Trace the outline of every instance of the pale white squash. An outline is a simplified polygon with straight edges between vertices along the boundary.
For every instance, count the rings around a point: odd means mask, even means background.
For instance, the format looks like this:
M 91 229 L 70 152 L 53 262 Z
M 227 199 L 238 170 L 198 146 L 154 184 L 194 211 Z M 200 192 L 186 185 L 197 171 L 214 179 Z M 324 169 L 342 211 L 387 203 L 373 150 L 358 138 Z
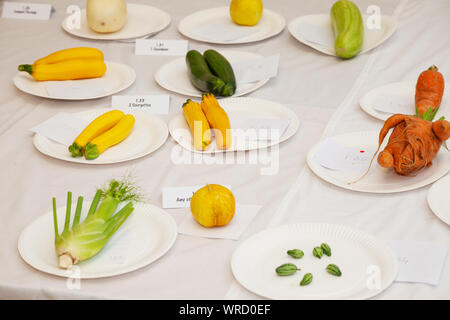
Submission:
M 115 32 L 121 29 L 125 25 L 127 17 L 127 5 L 125 0 L 87 0 L 86 11 L 87 21 L 90 28 L 96 32 L 103 33 L 108 33 Z

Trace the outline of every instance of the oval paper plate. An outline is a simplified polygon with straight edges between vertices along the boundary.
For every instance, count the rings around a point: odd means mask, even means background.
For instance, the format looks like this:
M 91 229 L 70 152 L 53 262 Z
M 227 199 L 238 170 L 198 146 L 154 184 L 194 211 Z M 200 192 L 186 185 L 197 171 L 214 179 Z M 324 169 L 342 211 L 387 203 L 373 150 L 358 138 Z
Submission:
M 429 190 L 427 199 L 430 208 L 435 215 L 444 222 L 450 226 L 450 198 L 449 194 L 450 190 L 450 174 L 434 183 Z
M 74 18 L 70 16 L 63 20 L 62 27 L 68 33 L 78 37 L 99 40 L 122 40 L 133 39 L 151 36 L 165 29 L 170 24 L 171 20 L 170 16 L 165 12 L 152 6 L 137 4 L 133 4 L 127 3 L 127 20 L 125 25 L 120 31 L 109 33 L 97 33 L 89 28 L 86 17 L 86 9 L 81 9 L 80 16 L 81 19 L 79 28 L 73 25 Z
M 181 20 L 178 26 L 179 32 L 185 36 L 194 40 L 217 44 L 236 44 L 249 43 L 266 39 L 274 36 L 280 33 L 285 28 L 285 19 L 280 15 L 268 9 L 264 9 L 263 14 L 257 25 L 251 27 L 241 26 L 234 23 L 230 17 L 229 7 L 219 7 L 198 11 L 188 16 Z
M 352 183 L 363 175 L 367 168 L 351 171 L 329 169 L 319 164 L 315 157 L 319 150 L 321 141 L 308 152 L 307 159 L 308 167 L 319 177 L 332 184 L 342 188 L 360 192 L 379 193 L 391 193 L 402 192 L 421 188 L 434 182 L 446 174 L 450 169 L 450 153 L 442 147 L 438 154 L 433 160 L 433 166 L 424 169 L 415 176 L 403 176 L 396 174 L 392 168 L 386 169 L 379 166 L 375 158 L 370 171 L 367 175 L 356 183 Z M 372 131 L 362 131 L 343 134 L 331 137 L 338 143 L 346 147 L 355 148 L 365 150 L 376 150 L 378 146 L 378 132 Z M 387 136 L 380 150 L 386 145 L 389 137 Z M 370 154 L 369 159 L 374 155 Z
M 42 153 L 51 157 L 62 160 L 71 162 L 96 165 L 101 164 L 109 164 L 122 162 L 136 159 L 154 152 L 164 144 L 168 136 L 168 129 L 166 123 L 159 118 L 144 111 L 137 111 L 132 113 L 135 117 L 135 124 L 133 130 L 129 136 L 120 143 L 106 150 L 95 159 L 91 160 L 87 160 L 83 157 L 72 157 L 67 146 L 54 141 L 40 134 L 35 134 L 33 141 L 34 146 Z M 95 109 L 76 113 L 75 115 L 89 123 L 97 117 L 106 112 L 113 109 Z
M 250 291 L 263 297 L 274 299 L 365 299 L 375 296 L 390 286 L 397 274 L 397 258 L 386 244 L 365 232 L 341 225 L 314 223 L 300 223 L 281 226 L 264 230 L 252 236 L 243 242 L 233 253 L 231 264 L 233 275 L 240 284 Z M 285 263 L 293 263 L 302 269 L 294 275 L 283 277 L 278 276 L 275 271 L 278 266 Z M 331 257 L 323 256 L 320 260 L 312 255 L 313 248 L 325 241 L 332 249 Z M 375 271 L 380 272 L 381 282 L 379 288 L 368 286 L 369 275 Z M 286 251 L 295 248 L 300 248 L 305 254 L 300 261 L 287 256 Z M 342 275 L 338 277 L 328 274 L 325 269 L 330 262 L 340 267 Z M 305 273 L 312 273 L 314 278 L 309 286 L 298 286 Z
M 313 15 L 307 15 L 296 18 L 289 23 L 288 29 L 292 36 L 300 42 L 309 46 L 325 54 L 336 56 L 334 46 L 334 37 L 329 14 L 315 14 Z M 390 37 L 395 31 L 397 27 L 397 22 L 393 17 L 381 15 L 380 20 L 380 24 L 379 28 L 373 28 L 369 29 L 366 22 L 368 17 L 367 15 L 363 15 L 364 25 L 365 31 L 363 44 L 361 54 L 373 49 L 380 45 Z
M 137 203 L 133 212 L 114 235 L 110 239 L 103 249 L 95 256 L 76 265 L 71 269 L 67 270 L 59 268 L 55 251 L 53 221 L 52 211 L 47 213 L 37 219 L 24 229 L 19 238 L 18 245 L 19 252 L 24 261 L 37 270 L 57 276 L 84 279 L 98 278 L 115 276 L 133 271 L 148 265 L 164 255 L 173 245 L 177 236 L 177 226 L 172 217 L 160 208 L 149 204 L 141 204 Z M 57 208 L 59 230 L 63 230 L 65 213 L 65 207 Z M 87 213 L 90 203 L 84 201 L 82 219 Z M 75 204 L 71 204 L 74 209 Z
M 136 76 L 135 70 L 126 65 L 112 62 L 105 62 L 107 68 L 105 74 L 100 78 L 74 80 L 58 81 L 35 81 L 32 76 L 25 72 L 18 72 L 13 79 L 15 86 L 20 90 L 29 94 L 45 98 L 64 100 L 81 100 L 94 99 L 109 96 L 119 92 L 129 87 L 134 83 Z
M 398 82 L 396 83 L 392 83 L 379 87 L 373 89 L 363 95 L 360 99 L 360 105 L 363 110 L 370 115 L 380 120 L 386 121 L 385 120 L 392 115 L 398 113 L 415 115 L 415 103 L 414 99 L 416 82 Z M 441 105 L 434 119 L 438 119 L 442 116 L 445 116 L 446 120 L 450 118 L 450 89 L 446 88 L 441 103 Z
M 220 104 L 227 113 L 230 119 L 232 130 L 233 128 L 233 120 L 238 121 L 242 121 L 242 119 L 285 119 L 289 121 L 289 125 L 283 135 L 278 140 L 261 140 L 251 143 L 246 143 L 240 144 L 233 140 L 231 147 L 227 150 L 218 149 L 214 140 L 214 138 L 207 150 L 201 151 L 196 150 L 193 145 L 191 132 L 182 112 L 172 119 L 169 124 L 169 131 L 173 139 L 184 148 L 192 152 L 205 153 L 212 153 L 253 150 L 272 146 L 287 140 L 295 134 L 298 129 L 300 124 L 298 118 L 294 112 L 281 104 L 262 99 L 246 98 L 228 98 L 220 100 Z
M 155 80 L 159 85 L 167 90 L 184 95 L 194 97 L 202 97 L 202 92 L 193 86 L 188 77 L 188 71 L 184 56 L 173 60 L 159 68 L 155 74 Z M 262 56 L 257 54 L 247 52 L 235 51 L 221 51 L 221 52 L 231 64 L 241 61 L 258 58 L 262 58 Z M 237 88 L 233 97 L 241 96 L 253 92 L 261 87 L 270 80 L 269 78 L 255 82 L 249 83 L 237 84 Z

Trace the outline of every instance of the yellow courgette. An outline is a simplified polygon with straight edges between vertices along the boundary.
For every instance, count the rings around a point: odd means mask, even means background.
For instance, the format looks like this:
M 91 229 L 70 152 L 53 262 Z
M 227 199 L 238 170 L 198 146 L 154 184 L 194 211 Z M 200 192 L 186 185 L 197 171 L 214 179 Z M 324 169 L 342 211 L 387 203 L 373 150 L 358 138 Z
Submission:
M 231 145 L 231 130 L 230 121 L 227 114 L 223 108 L 219 104 L 217 100 L 213 94 L 206 93 L 208 94 L 204 94 L 201 103 L 201 107 L 208 121 L 211 128 L 213 129 L 215 137 L 217 147 L 220 149 L 228 149 Z
M 102 60 L 94 59 L 77 59 L 73 60 L 69 60 L 50 64 L 26 65 L 19 65 L 19 71 L 25 71 L 32 75 L 33 78 L 38 81 L 47 81 L 52 80 L 56 81 L 63 80 L 72 80 L 102 77 L 106 71 L 106 65 Z
M 102 60 L 104 59 L 102 51 L 96 48 L 86 47 L 76 47 L 74 48 L 64 49 L 55 52 L 45 57 L 39 59 L 34 62 L 34 65 L 43 64 L 49 64 L 56 63 L 68 60 L 79 59 L 95 59 Z
M 95 119 L 80 133 L 71 146 L 69 146 L 69 150 L 73 157 L 78 157 L 83 155 L 83 151 L 88 142 L 112 128 L 126 115 L 122 111 L 118 110 L 111 110 L 101 115 Z
M 194 147 L 198 150 L 203 150 L 207 149 L 211 142 L 211 134 L 210 127 L 208 121 L 199 104 L 189 99 L 183 104 L 183 113 L 192 133 Z
M 135 123 L 135 119 L 133 115 L 127 114 L 111 129 L 98 136 L 88 143 L 85 148 L 85 158 L 88 160 L 96 159 L 99 155 L 109 148 L 121 142 L 128 137 L 131 132 L 133 128 Z

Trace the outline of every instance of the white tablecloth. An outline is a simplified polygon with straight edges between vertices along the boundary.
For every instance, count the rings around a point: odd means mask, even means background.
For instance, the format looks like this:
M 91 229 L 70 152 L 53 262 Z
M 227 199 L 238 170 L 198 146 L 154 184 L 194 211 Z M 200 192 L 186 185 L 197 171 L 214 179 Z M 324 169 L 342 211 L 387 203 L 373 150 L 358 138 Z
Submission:
M 383 195 L 364 194 L 340 189 L 320 180 L 305 165 L 307 150 L 324 136 L 360 130 L 379 130 L 380 122 L 361 111 L 358 104 L 359 97 L 369 89 L 391 82 L 416 79 L 418 73 L 432 64 L 437 64 L 444 75 L 450 76 L 450 44 L 447 32 L 450 28 L 450 2 L 446 0 L 404 0 L 400 1 L 360 0 L 355 1 L 363 10 L 374 3 L 380 6 L 382 14 L 395 15 L 400 22 L 396 33 L 379 48 L 347 61 L 324 55 L 296 41 L 286 29 L 280 35 L 262 42 L 233 46 L 217 46 L 190 41 L 190 48 L 202 50 L 210 47 L 254 52 L 264 55 L 281 53 L 279 74 L 262 88 L 248 96 L 272 100 L 285 104 L 297 113 L 302 126 L 295 136 L 280 146 L 279 169 L 276 175 L 261 175 L 262 164 L 206 165 L 175 165 L 169 157 L 176 144 L 171 138 L 156 152 L 144 158 L 122 164 L 99 166 L 73 164 L 43 156 L 33 146 L 30 128 L 59 112 L 76 112 L 92 108 L 109 107 L 110 97 L 90 101 L 64 102 L 38 98 L 21 92 L 11 83 L 18 64 L 27 63 L 56 50 L 77 46 L 95 46 L 103 51 L 107 60 L 128 64 L 137 71 L 136 83 L 121 94 L 139 94 L 168 93 L 154 82 L 153 76 L 158 67 L 173 58 L 166 57 L 134 56 L 134 45 L 129 43 L 92 41 L 73 37 L 62 30 L 61 24 L 69 4 L 84 6 L 85 1 L 73 0 L 52 1 L 56 10 L 49 21 L 35 21 L 0 19 L 0 86 L 0 204 L 0 299 L 20 299 L 111 298 L 132 299 L 260 299 L 238 284 L 231 273 L 230 259 L 234 249 L 248 237 L 268 227 L 291 222 L 317 221 L 350 225 L 366 231 L 382 239 L 424 240 L 449 245 L 449 227 L 434 216 L 425 203 L 428 187 L 406 193 Z M 17 249 L 17 241 L 21 232 L 30 222 L 51 209 L 51 196 L 63 200 L 68 189 L 75 194 L 88 194 L 112 177 L 131 173 L 152 203 L 161 206 L 161 190 L 167 186 L 185 186 L 209 183 L 231 185 L 239 203 L 263 205 L 262 209 L 239 241 L 210 239 L 180 235 L 172 249 L 158 261 L 135 272 L 111 278 L 81 281 L 81 289 L 67 289 L 66 280 L 36 271 L 22 260 Z M 448 299 L 450 295 L 450 264 L 447 260 L 439 285 L 396 283 L 375 298 L 380 299 Z M 205 8 L 228 5 L 228 1 L 210 0 L 180 1 L 154 0 L 150 4 L 169 13 L 172 18 L 171 26 L 154 37 L 161 39 L 184 39 L 177 31 L 178 22 L 186 15 Z M 287 22 L 300 15 L 328 12 L 334 1 L 264 0 L 265 7 L 283 14 Z M 161 117 L 167 122 L 179 111 L 186 97 L 171 93 L 170 115 Z M 188 213 L 188 209 L 167 210 L 179 224 Z M 133 3 L 150 3 L 142 0 Z

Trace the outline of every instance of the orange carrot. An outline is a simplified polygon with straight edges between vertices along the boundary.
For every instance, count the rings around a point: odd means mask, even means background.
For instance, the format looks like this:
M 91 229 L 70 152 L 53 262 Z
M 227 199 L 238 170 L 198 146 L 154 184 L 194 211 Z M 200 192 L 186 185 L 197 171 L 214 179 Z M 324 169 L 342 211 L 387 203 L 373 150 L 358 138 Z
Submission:
M 420 75 L 417 81 L 416 86 L 415 99 L 416 115 L 426 120 L 432 121 L 436 113 L 440 106 L 444 90 L 444 79 L 442 74 L 438 70 L 437 66 L 432 66 L 427 70 L 423 71 Z

